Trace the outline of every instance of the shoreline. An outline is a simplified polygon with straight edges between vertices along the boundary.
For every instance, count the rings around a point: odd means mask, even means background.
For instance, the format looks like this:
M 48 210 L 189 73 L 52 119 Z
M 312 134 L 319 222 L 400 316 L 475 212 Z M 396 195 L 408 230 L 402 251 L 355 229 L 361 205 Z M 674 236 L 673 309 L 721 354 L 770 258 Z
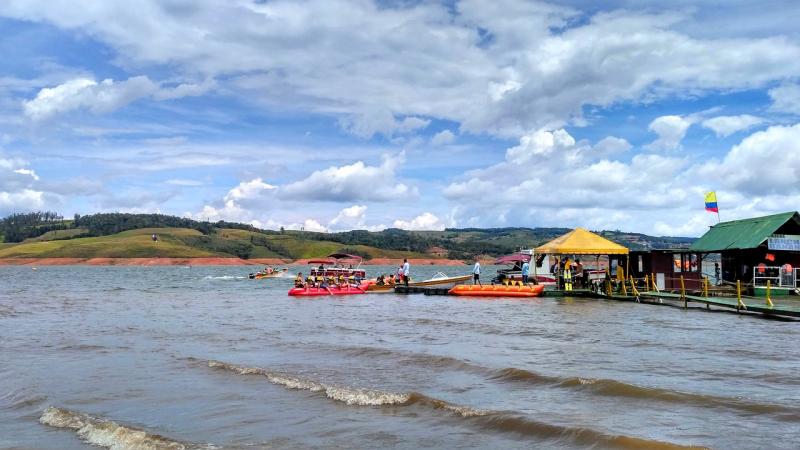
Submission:
M 17 257 L 15 258 L 0 258 L 0 266 L 68 266 L 72 265 L 95 266 L 248 266 L 271 265 L 307 265 L 309 259 L 302 259 L 294 261 L 272 258 L 262 258 L 246 259 L 224 257 L 173 258 L 169 257 L 134 258 L 107 258 L 103 257 L 85 258 L 35 258 Z M 409 263 L 413 265 L 438 265 L 455 266 L 466 265 L 463 261 L 458 260 L 429 258 L 409 258 Z M 400 258 L 377 258 L 365 261 L 361 265 L 400 265 L 404 261 Z

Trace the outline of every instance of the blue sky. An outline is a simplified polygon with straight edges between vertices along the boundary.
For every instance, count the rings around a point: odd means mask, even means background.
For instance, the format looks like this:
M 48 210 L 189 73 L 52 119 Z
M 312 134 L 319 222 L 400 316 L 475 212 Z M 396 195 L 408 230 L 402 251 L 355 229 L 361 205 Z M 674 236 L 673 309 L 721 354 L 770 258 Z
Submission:
M 8 0 L 0 6 L 0 214 L 46 208 L 69 216 L 104 211 L 159 212 L 203 219 L 243 221 L 267 228 L 289 227 L 320 230 L 518 226 L 582 226 L 669 235 L 699 235 L 717 219 L 702 209 L 703 192 L 717 190 L 723 220 L 800 209 L 800 32 L 792 19 L 800 16 L 797 2 L 673 2 L 625 1 L 591 2 L 578 0 L 555 3 L 509 0 L 495 2 L 249 1 L 164 1 L 121 2 Z

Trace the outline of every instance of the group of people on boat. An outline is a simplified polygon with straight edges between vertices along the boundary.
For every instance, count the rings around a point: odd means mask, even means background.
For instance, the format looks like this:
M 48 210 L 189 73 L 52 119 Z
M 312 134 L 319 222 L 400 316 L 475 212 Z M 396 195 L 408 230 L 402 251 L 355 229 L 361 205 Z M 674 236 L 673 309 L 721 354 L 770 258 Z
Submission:
M 398 268 L 395 278 L 396 283 L 404 283 L 407 287 L 410 280 L 410 264 L 407 259 L 403 259 L 403 263 Z
M 396 285 L 399 281 L 394 274 L 389 275 L 383 274 L 376 278 L 376 285 L 381 286 L 392 286 Z
M 346 276 L 342 273 L 335 275 L 314 275 L 310 274 L 304 278 L 302 272 L 298 272 L 298 273 L 294 280 L 294 287 L 299 288 L 308 288 L 312 287 L 319 288 L 328 288 L 336 286 L 340 287 L 353 286 L 357 286 L 362 280 L 359 276 L 355 275 Z M 325 270 L 321 265 L 319 270 Z
M 269 277 L 275 275 L 276 277 L 279 273 L 287 271 L 289 269 L 283 269 L 275 268 L 270 266 L 266 266 L 260 271 L 249 274 L 249 278 L 253 279 L 257 279 L 265 277 Z

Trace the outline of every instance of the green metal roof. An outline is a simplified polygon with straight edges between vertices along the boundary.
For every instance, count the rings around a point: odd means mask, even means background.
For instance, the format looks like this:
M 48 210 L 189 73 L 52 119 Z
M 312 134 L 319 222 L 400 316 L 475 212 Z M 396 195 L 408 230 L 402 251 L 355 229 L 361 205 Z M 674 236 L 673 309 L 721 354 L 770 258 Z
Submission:
M 795 221 L 800 225 L 800 215 L 796 212 L 789 212 L 779 214 L 740 220 L 724 222 L 715 225 L 699 239 L 690 246 L 690 250 L 701 252 L 715 252 L 732 249 L 750 249 L 757 248 L 771 235 L 775 233 L 778 229 L 791 220 Z

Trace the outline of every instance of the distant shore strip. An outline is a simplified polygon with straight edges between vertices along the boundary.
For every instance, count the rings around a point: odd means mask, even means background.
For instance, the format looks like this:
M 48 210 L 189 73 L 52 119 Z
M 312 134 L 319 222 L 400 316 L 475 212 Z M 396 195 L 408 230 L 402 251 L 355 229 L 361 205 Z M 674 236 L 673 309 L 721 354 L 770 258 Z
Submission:
M 104 257 L 86 258 L 35 258 L 18 257 L 14 258 L 0 258 L 0 266 L 57 266 L 74 265 L 97 266 L 248 266 L 271 265 L 308 265 L 308 259 L 302 259 L 294 261 L 273 258 L 265 258 L 243 259 L 232 257 L 208 257 L 186 258 L 153 257 L 141 258 L 108 258 Z M 462 260 L 428 258 L 424 259 L 408 259 L 412 265 L 436 265 L 455 266 L 466 265 Z M 402 258 L 375 258 L 362 262 L 366 265 L 398 265 L 402 263 Z

